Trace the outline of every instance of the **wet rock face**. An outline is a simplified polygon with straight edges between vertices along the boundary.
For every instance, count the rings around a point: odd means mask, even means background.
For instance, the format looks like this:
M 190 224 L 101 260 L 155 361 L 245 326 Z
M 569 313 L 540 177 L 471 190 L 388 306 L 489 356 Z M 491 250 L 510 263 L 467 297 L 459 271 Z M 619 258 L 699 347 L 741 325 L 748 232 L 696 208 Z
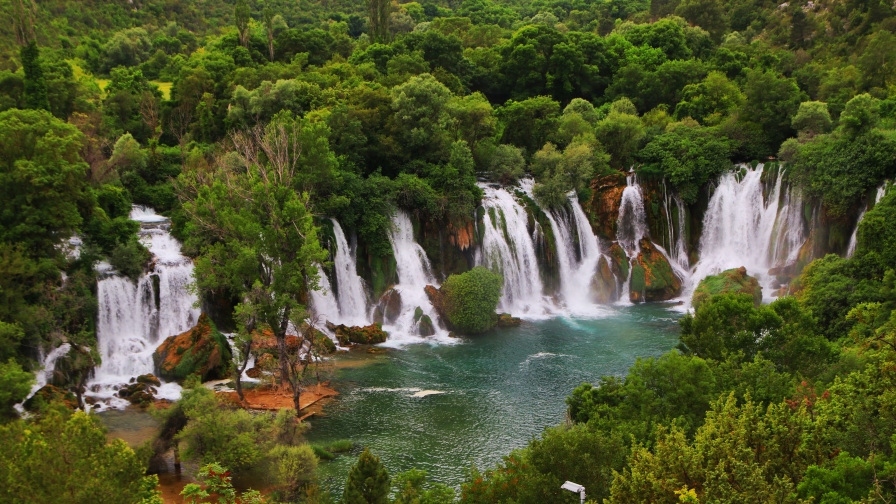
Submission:
M 394 323 L 398 318 L 401 312 L 402 300 L 400 292 L 394 289 L 389 289 L 381 296 L 374 310 L 374 314 L 373 318 L 375 323 Z
M 341 324 L 337 325 L 327 322 L 327 328 L 333 332 L 342 346 L 347 346 L 351 344 L 376 344 L 385 342 L 388 335 L 382 328 L 380 324 L 376 323 L 366 326 L 347 326 Z
M 695 311 L 704 302 L 714 295 L 730 293 L 743 293 L 751 295 L 754 301 L 754 305 L 758 307 L 762 301 L 762 289 L 758 282 L 755 278 L 748 275 L 746 268 L 742 266 L 739 268 L 727 270 L 715 275 L 709 276 L 701 280 L 694 292 L 691 302 Z
M 623 193 L 626 186 L 625 174 L 618 172 L 599 177 L 593 180 L 591 185 L 592 196 L 587 209 L 594 233 L 599 237 L 608 240 L 616 240 L 616 226 Z
M 681 280 L 674 272 L 670 264 L 664 255 L 656 249 L 650 241 L 643 238 L 640 242 L 640 251 L 632 266 L 631 277 L 630 300 L 634 303 L 649 301 L 663 301 L 675 298 L 680 294 L 682 286 Z
M 166 380 L 182 380 L 192 374 L 199 374 L 202 380 L 219 379 L 228 376 L 232 358 L 229 345 L 223 335 L 217 331 L 207 316 L 203 312 L 196 326 L 179 335 L 168 337 L 157 349 L 153 355 L 156 370 L 159 376 Z
M 608 304 L 618 301 L 619 295 L 617 278 L 605 256 L 601 256 L 598 262 L 594 277 L 591 284 L 594 301 L 601 304 Z
M 449 330 L 454 330 L 447 316 L 445 309 L 445 297 L 443 292 L 439 289 L 431 285 L 427 285 L 424 289 L 430 302 L 441 320 L 447 325 Z
M 434 324 L 430 317 L 424 313 L 421 307 L 416 307 L 414 316 L 414 320 L 416 324 L 418 335 L 425 337 L 434 335 L 436 333 Z
M 128 385 L 124 386 L 118 390 L 117 395 L 122 398 L 128 400 L 132 404 L 140 406 L 147 406 L 153 402 L 157 391 L 156 387 L 161 385 L 160 380 L 155 376 L 151 374 L 147 374 L 139 376 Z

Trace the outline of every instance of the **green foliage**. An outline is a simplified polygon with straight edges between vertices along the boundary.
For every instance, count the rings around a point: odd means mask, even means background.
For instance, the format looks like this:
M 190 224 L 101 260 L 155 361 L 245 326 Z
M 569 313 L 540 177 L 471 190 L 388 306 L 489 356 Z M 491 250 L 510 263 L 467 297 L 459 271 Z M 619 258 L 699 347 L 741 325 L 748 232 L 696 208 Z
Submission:
M 449 276 L 443 284 L 442 289 L 445 296 L 445 312 L 448 319 L 460 332 L 470 334 L 485 331 L 493 327 L 496 322 L 495 310 L 503 288 L 503 277 L 483 267 L 477 267 L 462 274 Z
M 238 495 L 232 484 L 232 479 L 229 471 L 217 463 L 210 463 L 202 466 L 199 470 L 197 478 L 202 484 L 188 483 L 181 492 L 185 503 L 196 504 L 203 502 L 212 495 L 216 496 L 218 504 L 261 504 L 266 502 L 263 496 L 258 492 L 250 489 Z
M 15 417 L 16 414 L 13 405 L 20 403 L 26 398 L 30 391 L 34 378 L 32 374 L 22 370 L 21 366 L 11 359 L 4 363 L 0 363 L 0 418 L 6 419 Z M 0 322 L 0 335 L 4 332 L 17 329 L 12 325 Z M 0 337 L 9 338 L 8 333 Z
M 755 306 L 752 294 L 737 293 L 714 296 L 703 302 L 693 315 L 687 314 L 681 321 L 680 348 L 689 354 L 716 360 L 723 360 L 739 353 L 751 360 L 758 351 L 759 346 L 767 332 L 779 329 L 784 321 L 768 306 Z
M 277 445 L 267 454 L 272 460 L 274 468 L 273 476 L 278 485 L 286 495 L 298 495 L 300 490 L 314 480 L 318 462 L 318 457 L 310 445 L 293 446 Z
M 123 440 L 116 439 L 109 442 L 97 416 L 79 412 L 69 414 L 54 410 L 50 410 L 39 418 L 0 425 L 0 477 L 5 483 L 0 491 L 0 500 L 13 503 L 24 502 L 57 502 L 62 504 L 98 501 L 113 503 L 132 503 L 137 504 L 162 503 L 157 490 L 158 480 L 156 476 L 145 476 L 146 464 Z
M 689 203 L 696 201 L 700 188 L 709 180 L 731 168 L 729 143 L 725 139 L 713 135 L 711 130 L 683 123 L 675 128 L 667 128 L 667 132 L 657 136 L 640 151 L 639 156 L 645 163 L 645 169 L 661 172 L 674 186 L 684 202 Z
M 758 307 L 762 301 L 762 292 L 757 280 L 753 277 L 747 275 L 745 268 L 739 268 L 723 271 L 716 275 L 710 275 L 701 280 L 694 292 L 691 303 L 692 307 L 697 310 L 703 302 L 716 295 L 724 293 L 742 293 L 749 294 L 753 297 L 754 305 Z
M 111 252 L 109 256 L 109 262 L 116 271 L 132 279 L 137 279 L 143 272 L 145 266 L 151 258 L 150 252 L 137 240 L 131 240 L 123 244 L 118 244 Z
M 802 134 L 815 135 L 825 133 L 831 128 L 832 122 L 826 103 L 814 101 L 801 103 L 798 111 L 792 121 L 792 125 L 796 130 Z
M 55 255 L 55 245 L 77 228 L 83 221 L 80 209 L 89 197 L 85 181 L 87 166 L 79 155 L 85 138 L 75 127 L 60 120 L 43 110 L 8 110 L 0 114 L 0 197 L 4 202 L 0 215 L 0 241 L 22 243 L 32 255 L 47 257 Z
M 344 490 L 343 499 L 346 504 L 385 504 L 389 503 L 390 483 L 390 478 L 386 469 L 377 456 L 373 455 L 366 447 L 359 457 L 357 463 L 353 465 L 349 473 Z
M 36 110 L 50 110 L 50 106 L 47 91 L 47 86 L 40 58 L 40 52 L 36 42 L 32 40 L 21 48 L 20 55 L 24 72 L 24 82 L 23 91 L 25 108 Z
M 393 483 L 395 490 L 395 497 L 393 501 L 394 504 L 449 504 L 455 502 L 455 491 L 446 485 L 440 484 L 426 485 L 426 471 L 413 469 L 406 472 L 397 474 L 393 479 Z

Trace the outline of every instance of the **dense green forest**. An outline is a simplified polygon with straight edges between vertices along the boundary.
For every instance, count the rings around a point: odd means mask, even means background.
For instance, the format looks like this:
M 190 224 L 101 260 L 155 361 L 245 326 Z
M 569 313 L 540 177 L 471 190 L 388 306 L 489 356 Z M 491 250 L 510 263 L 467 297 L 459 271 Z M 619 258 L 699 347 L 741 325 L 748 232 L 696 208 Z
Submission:
M 822 202 L 826 220 L 854 220 L 870 192 L 896 173 L 896 7 L 882 0 L 768 2 L 763 0 L 453 0 L 415 2 L 272 0 L 3 0 L 0 8 L 0 126 L 0 500 L 7 502 L 158 502 L 155 476 L 145 476 L 152 452 L 108 442 L 97 419 L 48 400 L 24 420 L 13 406 L 28 396 L 40 355 L 66 341 L 76 348 L 64 365 L 68 406 L 82 406 L 83 383 L 100 360 L 96 342 L 96 261 L 106 261 L 123 275 L 140 276 L 150 258 L 128 217 L 132 204 L 148 205 L 170 217 L 186 254 L 196 259 L 199 293 L 235 304 L 232 320 L 241 334 L 265 327 L 284 339 L 288 322 L 302 319 L 309 290 L 316 288 L 329 216 L 355 232 L 365 257 L 390 258 L 389 221 L 396 208 L 412 209 L 417 219 L 456 230 L 471 223 L 482 195 L 477 179 L 510 184 L 528 175 L 535 179 L 534 195 L 547 207 L 562 205 L 569 190 L 588 200 L 595 177 L 628 170 L 666 180 L 688 205 L 709 182 L 738 164 L 779 158 L 805 197 Z M 288 502 L 515 503 L 575 502 L 579 497 L 558 489 L 565 479 L 585 485 L 593 502 L 890 502 L 896 495 L 896 197 L 892 191 L 863 216 L 853 257 L 826 256 L 809 264 L 794 284 L 793 295 L 757 307 L 750 295 L 714 295 L 681 320 L 680 348 L 658 358 L 639 360 L 627 373 L 570 390 L 568 420 L 490 468 L 473 468 L 457 494 L 417 470 L 390 477 L 376 456 L 365 451 L 350 475 L 344 496 L 331 496 L 315 484 L 318 459 L 334 456 L 326 447 L 309 447 L 288 415 L 259 415 L 221 408 L 207 389 L 187 386 L 182 400 L 160 416 L 173 430 L 185 457 L 203 463 L 201 482 L 187 498 L 199 502 L 206 487 L 235 503 L 228 470 L 276 473 L 271 496 L 243 495 L 241 503 L 265 499 Z M 373 271 L 374 282 L 385 283 L 389 271 Z M 73 235 L 80 243 L 77 257 L 68 253 Z

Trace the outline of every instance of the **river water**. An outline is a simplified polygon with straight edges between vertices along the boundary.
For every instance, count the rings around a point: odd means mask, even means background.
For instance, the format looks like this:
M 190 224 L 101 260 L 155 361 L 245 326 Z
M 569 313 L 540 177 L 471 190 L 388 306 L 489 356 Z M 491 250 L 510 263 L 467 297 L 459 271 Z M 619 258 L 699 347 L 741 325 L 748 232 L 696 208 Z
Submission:
M 601 318 L 581 319 L 558 318 L 524 322 L 521 327 L 494 331 L 474 337 L 463 338 L 453 345 L 415 344 L 381 354 L 354 352 L 339 357 L 341 362 L 332 382 L 342 394 L 323 409 L 325 416 L 310 418 L 309 442 L 323 444 L 340 439 L 350 439 L 357 445 L 353 452 L 321 464 L 322 484 L 336 495 L 341 495 L 344 480 L 364 445 L 381 458 L 391 474 L 414 468 L 426 470 L 432 480 L 458 487 L 471 463 L 481 468 L 491 467 L 512 450 L 525 446 L 533 436 L 539 436 L 545 427 L 557 425 L 565 421 L 565 399 L 581 382 L 593 382 L 603 375 L 623 375 L 638 357 L 658 356 L 677 345 L 679 312 L 659 303 L 633 306 L 607 307 Z

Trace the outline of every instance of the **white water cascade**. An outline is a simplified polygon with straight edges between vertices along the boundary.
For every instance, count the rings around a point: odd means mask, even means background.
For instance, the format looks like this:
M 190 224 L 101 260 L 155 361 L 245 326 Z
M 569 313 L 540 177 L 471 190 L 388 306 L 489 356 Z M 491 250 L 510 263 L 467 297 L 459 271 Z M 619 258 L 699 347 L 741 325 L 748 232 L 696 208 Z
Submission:
M 666 220 L 668 226 L 664 246 L 668 251 L 667 258 L 676 264 L 683 270 L 687 270 L 690 266 L 689 261 L 687 247 L 685 240 L 686 226 L 686 216 L 685 205 L 679 196 L 669 191 L 664 180 L 663 183 L 664 197 L 663 204 L 663 210 Z M 673 205 L 677 214 L 677 219 L 673 219 L 673 213 L 672 211 Z
M 545 303 L 533 237 L 527 230 L 528 217 L 526 211 L 507 190 L 480 183 L 484 193 L 482 204 L 486 211 L 484 220 L 482 245 L 477 256 L 477 263 L 503 275 L 504 285 L 502 296 L 497 311 L 520 316 L 542 315 L 545 311 Z
M 767 273 L 770 268 L 785 266 L 795 261 L 801 245 L 805 242 L 806 237 L 799 196 L 788 191 L 782 199 L 782 188 L 783 170 L 780 171 L 767 198 L 763 198 L 764 186 L 762 181 L 763 165 L 754 168 L 740 167 L 741 172 L 728 172 L 721 176 L 709 202 L 704 218 L 702 235 L 699 244 L 699 260 L 693 268 L 682 292 L 682 300 L 689 301 L 694 290 L 701 279 L 728 269 L 746 267 L 748 274 L 755 277 L 763 288 L 764 298 L 771 299 L 773 277 Z
M 622 194 L 617 222 L 617 242 L 625 252 L 629 263 L 637 257 L 640 250 L 640 240 L 649 235 L 649 229 L 647 224 L 642 191 L 635 174 L 631 173 L 626 176 L 626 187 Z M 622 287 L 620 291 L 620 303 L 629 303 L 630 295 L 631 267 L 629 267 L 629 276 L 623 280 Z
M 201 311 L 194 307 L 198 298 L 189 290 L 192 279 L 193 266 L 191 261 L 180 253 L 180 245 L 168 232 L 170 224 L 165 217 L 157 215 L 152 209 L 135 206 L 129 217 L 141 223 L 140 240 L 153 255 L 153 271 L 145 274 L 135 283 L 127 278 L 116 275 L 107 276 L 98 282 L 97 291 L 99 310 L 97 325 L 98 348 L 102 361 L 88 385 L 88 394 L 104 401 L 107 406 L 117 407 L 128 403 L 113 396 L 117 388 L 135 376 L 154 372 L 152 354 L 164 338 L 184 332 L 197 323 Z M 180 387 L 174 383 L 165 383 L 159 388 L 157 397 L 175 399 L 179 397 Z M 158 292 L 155 291 L 154 283 L 158 283 Z
M 335 219 L 331 219 L 335 235 L 337 248 L 334 260 L 334 267 L 338 286 L 337 298 L 340 316 L 343 323 L 350 325 L 366 325 L 368 321 L 368 296 L 362 279 L 357 273 L 356 259 L 341 227 Z
M 857 245 L 857 233 L 859 225 L 862 221 L 868 208 L 863 208 L 857 220 L 856 225 L 849 242 L 846 256 L 851 258 L 854 253 Z M 885 182 L 880 186 L 878 188 L 875 197 L 874 204 L 877 204 L 886 193 L 887 183 Z
M 546 216 L 554 232 L 560 279 L 560 299 L 567 315 L 582 317 L 602 316 L 607 313 L 605 309 L 593 302 L 591 294 L 591 283 L 595 273 L 597 264 L 601 256 L 597 239 L 586 216 L 573 191 L 568 196 L 568 204 L 560 209 L 544 211 Z M 522 179 L 519 184 L 531 198 L 534 184 L 533 179 Z
M 311 306 L 311 310 L 315 317 L 322 320 L 313 320 L 317 327 L 325 327 L 325 321 L 337 323 L 341 323 L 340 311 L 336 297 L 333 293 L 331 284 L 327 276 L 322 267 L 318 264 L 317 269 L 319 280 L 318 279 L 319 290 L 310 290 Z
M 426 340 L 418 335 L 414 314 L 416 307 L 420 307 L 424 314 L 428 315 L 433 322 L 436 334 L 426 339 L 447 343 L 455 342 L 440 325 L 438 316 L 431 304 L 424 290 L 426 285 L 439 286 L 431 272 L 431 266 L 424 250 L 414 239 L 412 222 L 406 212 L 399 210 L 392 218 L 392 227 L 389 232 L 389 236 L 397 266 L 398 284 L 393 287 L 401 295 L 401 312 L 393 324 L 384 324 L 384 328 L 389 334 L 385 346 L 400 346 L 411 343 L 418 343 Z

